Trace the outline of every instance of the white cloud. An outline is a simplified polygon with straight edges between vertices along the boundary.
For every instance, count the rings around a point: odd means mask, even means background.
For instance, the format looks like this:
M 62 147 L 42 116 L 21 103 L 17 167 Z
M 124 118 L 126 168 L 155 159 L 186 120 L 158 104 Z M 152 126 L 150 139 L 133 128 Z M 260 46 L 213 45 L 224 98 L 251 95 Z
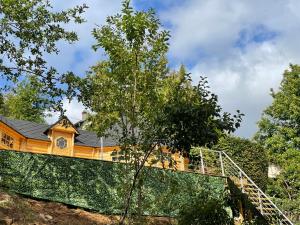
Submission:
M 281 75 L 284 69 L 288 67 L 289 61 L 278 51 L 274 45 L 268 43 L 264 43 L 259 45 L 249 46 L 243 54 L 238 50 L 228 58 L 220 62 L 214 62 L 206 61 L 206 63 L 198 63 L 192 70 L 193 77 L 196 79 L 200 74 L 204 74 L 208 77 L 211 88 L 219 97 L 220 103 L 223 107 L 225 111 L 233 112 L 237 109 L 239 109 L 246 114 L 241 128 L 237 134 L 244 136 L 252 136 L 256 128 L 256 122 L 259 118 L 263 110 L 271 101 L 270 92 L 270 88 L 277 87 L 281 79 Z
M 236 0 L 225 1 L 221 0 L 188 0 L 186 1 L 177 1 L 177 5 L 172 3 L 169 7 L 160 10 L 160 17 L 164 23 L 170 25 L 172 37 L 170 41 L 170 57 L 176 65 L 182 62 L 187 62 L 195 80 L 201 75 L 207 76 L 213 92 L 219 95 L 220 103 L 226 111 L 232 112 L 236 109 L 240 109 L 246 114 L 242 126 L 237 134 L 248 137 L 253 135 L 256 129 L 256 123 L 265 107 L 271 103 L 269 92 L 270 88 L 278 88 L 284 69 L 288 68 L 288 63 L 300 63 L 300 47 L 299 43 L 300 29 L 299 15 L 300 5 L 299 0 L 264 0 L 248 0 L 244 1 Z M 90 31 L 96 26 L 104 24 L 106 16 L 115 14 L 120 10 L 121 0 L 107 1 L 101 0 L 97 1 L 93 0 L 61 1 L 55 0 L 55 9 L 68 8 L 85 2 L 90 7 L 85 14 L 87 22 L 81 25 L 68 25 L 69 28 L 79 33 L 80 41 L 71 46 L 61 43 L 61 54 L 57 56 L 50 56 L 51 62 L 62 70 L 72 70 L 82 75 L 97 61 L 103 58 L 103 53 L 91 51 L 91 45 L 95 43 Z M 79 119 L 83 107 L 75 103 L 70 104 L 66 103 L 67 115 Z M 259 29 L 266 32 L 273 32 L 275 37 L 270 39 L 261 37 L 253 41 Z M 241 40 L 242 47 L 236 44 Z M 244 31 L 245 38 L 240 40 Z
M 179 6 L 162 14 L 162 19 L 171 22 L 173 28 L 171 33 L 172 37 L 171 46 L 171 54 L 177 58 L 196 56 L 199 50 L 211 53 L 221 53 L 232 44 L 232 43 L 239 34 L 239 26 L 243 19 L 245 10 L 243 5 L 238 1 L 231 1 L 235 4 L 226 4 L 229 2 L 212 0 L 208 1 L 199 1 L 193 0 L 191 1 L 187 1 L 186 5 Z
M 300 57 L 300 47 L 299 43 L 300 27 L 299 16 L 300 4 L 297 0 L 283 1 L 279 0 L 275 1 L 271 0 L 262 1 L 258 0 L 246 1 L 233 0 L 229 1 L 215 0 L 190 0 L 181 5 L 171 8 L 161 14 L 163 21 L 171 25 L 171 38 L 170 55 L 178 62 L 192 62 L 190 69 L 196 81 L 199 75 L 207 76 L 213 92 L 219 95 L 220 102 L 224 110 L 232 112 L 236 109 L 240 109 L 246 114 L 243 125 L 236 134 L 248 137 L 253 135 L 256 129 L 256 123 L 265 107 L 270 104 L 272 100 L 269 94 L 271 88 L 278 88 L 284 70 L 288 67 L 288 63 L 299 63 Z M 267 32 L 273 33 L 274 38 L 255 37 L 259 40 L 254 40 L 257 29 L 262 27 Z M 247 31 L 244 42 L 244 46 L 236 46 L 243 31 Z
M 66 114 L 65 114 L 71 121 L 71 122 L 75 123 L 81 120 L 82 118 L 82 111 L 86 110 L 85 109 L 83 105 L 75 99 L 70 102 L 66 99 L 64 99 L 63 102 L 63 107 L 65 111 L 66 109 Z M 57 122 L 60 115 L 59 112 L 50 112 L 51 116 L 46 118 L 46 122 L 49 124 L 53 124 L 53 123 Z

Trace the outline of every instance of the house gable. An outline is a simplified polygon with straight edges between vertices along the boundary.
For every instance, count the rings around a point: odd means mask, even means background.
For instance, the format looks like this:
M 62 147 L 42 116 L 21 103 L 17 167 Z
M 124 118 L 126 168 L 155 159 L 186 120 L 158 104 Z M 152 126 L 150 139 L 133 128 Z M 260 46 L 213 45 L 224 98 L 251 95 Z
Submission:
M 69 156 L 74 156 L 74 146 L 75 136 L 79 135 L 79 131 L 77 129 L 73 124 L 68 118 L 64 116 L 59 120 L 48 128 L 45 132 L 48 136 L 51 141 L 51 144 L 48 150 L 48 154 L 53 154 Z
M 47 133 L 50 131 L 56 130 L 57 131 L 72 133 L 76 133 L 74 134 L 79 135 L 79 131 L 78 130 L 70 120 L 65 116 L 64 116 L 55 123 L 48 128 L 47 128 L 44 133 L 48 134 Z

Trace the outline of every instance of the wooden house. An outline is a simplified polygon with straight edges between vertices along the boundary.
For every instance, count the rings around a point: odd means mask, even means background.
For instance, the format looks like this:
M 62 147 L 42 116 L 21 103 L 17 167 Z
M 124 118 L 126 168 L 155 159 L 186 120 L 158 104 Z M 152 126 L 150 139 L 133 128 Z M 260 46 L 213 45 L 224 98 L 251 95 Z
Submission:
M 66 116 L 52 125 L 42 124 L 27 121 L 10 119 L 0 115 L 0 149 L 21 151 L 26 152 L 45 154 L 50 154 L 63 156 L 112 161 L 118 161 L 117 154 L 118 156 L 119 148 L 117 142 L 111 137 L 98 137 L 96 133 L 90 131 L 82 130 L 75 124 L 75 126 Z M 187 165 L 187 160 L 178 154 L 173 154 L 172 157 L 177 161 L 177 170 L 184 170 Z M 161 162 L 153 166 L 162 167 Z

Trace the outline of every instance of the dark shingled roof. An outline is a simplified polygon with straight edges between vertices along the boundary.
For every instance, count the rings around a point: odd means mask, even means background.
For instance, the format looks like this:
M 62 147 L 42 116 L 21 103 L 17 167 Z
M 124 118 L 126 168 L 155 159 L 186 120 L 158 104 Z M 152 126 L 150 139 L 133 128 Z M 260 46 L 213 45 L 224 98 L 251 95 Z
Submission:
M 35 122 L 26 121 L 20 120 L 10 119 L 0 115 L 0 121 L 2 122 L 23 136 L 27 138 L 46 141 L 51 141 L 45 133 L 45 131 L 51 127 L 51 125 L 35 123 Z M 88 131 L 83 130 L 79 130 L 79 134 L 75 137 L 75 145 L 94 147 L 100 147 L 101 145 L 100 139 L 97 135 L 96 133 Z M 115 140 L 111 137 L 103 137 L 103 146 L 116 146 L 117 144 Z

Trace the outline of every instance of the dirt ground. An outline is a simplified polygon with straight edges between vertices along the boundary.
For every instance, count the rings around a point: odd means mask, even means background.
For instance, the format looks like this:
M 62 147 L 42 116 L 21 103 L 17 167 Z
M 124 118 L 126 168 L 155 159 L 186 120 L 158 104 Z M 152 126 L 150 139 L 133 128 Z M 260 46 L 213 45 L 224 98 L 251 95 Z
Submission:
M 0 189 L 0 225 L 70 225 L 102 225 L 117 224 L 118 218 L 117 216 L 111 216 L 90 212 L 80 209 L 75 209 L 59 203 L 35 200 L 14 194 L 8 192 Z M 138 224 L 161 225 L 168 225 L 172 224 L 169 218 L 159 218 L 147 217 L 143 218 L 144 222 L 131 222 L 128 224 Z

